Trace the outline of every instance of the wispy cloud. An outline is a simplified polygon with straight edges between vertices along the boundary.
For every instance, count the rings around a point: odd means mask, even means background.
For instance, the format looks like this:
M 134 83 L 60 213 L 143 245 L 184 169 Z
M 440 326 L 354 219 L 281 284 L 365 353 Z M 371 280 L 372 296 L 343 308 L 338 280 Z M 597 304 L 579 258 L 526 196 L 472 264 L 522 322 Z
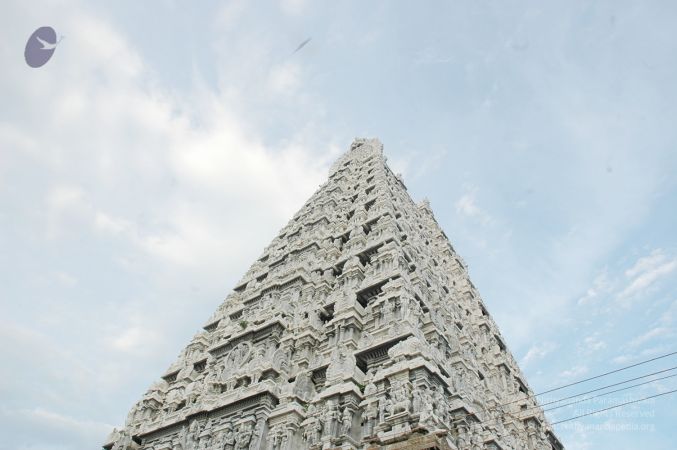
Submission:
M 630 283 L 618 294 L 619 300 L 624 301 L 634 298 L 642 294 L 661 278 L 673 272 L 677 267 L 677 258 L 668 258 L 662 249 L 656 249 L 649 255 L 638 259 L 634 266 L 627 270 L 625 274 Z
M 579 349 L 582 354 L 591 354 L 607 348 L 606 342 L 599 338 L 601 333 L 597 332 L 585 337 L 579 346 Z
M 664 278 L 674 272 L 677 267 L 677 257 L 668 254 L 661 248 L 652 250 L 649 254 L 640 257 L 629 267 L 620 273 L 619 272 L 611 273 L 607 267 L 593 279 L 592 285 L 577 302 L 579 306 L 590 306 L 595 305 L 609 308 L 610 301 L 627 308 L 635 301 L 640 299 Z
M 526 366 L 532 362 L 543 358 L 549 354 L 557 348 L 556 344 L 552 342 L 542 342 L 533 345 L 527 352 L 521 361 L 522 366 Z
M 612 288 L 612 284 L 606 271 L 604 271 L 597 276 L 593 281 L 592 286 L 586 291 L 585 295 L 581 297 L 578 301 L 578 305 L 585 305 L 593 302 L 600 297 L 611 292 Z
M 478 205 L 477 198 L 477 187 L 470 185 L 464 185 L 464 194 L 456 201 L 455 206 L 457 213 L 468 218 L 476 220 L 483 225 L 487 225 L 491 223 L 492 219 L 491 215 Z
M 569 369 L 564 371 L 560 373 L 560 378 L 564 380 L 570 380 L 574 378 L 580 377 L 584 375 L 589 372 L 589 368 L 585 365 L 577 365 Z
M 630 341 L 628 345 L 630 348 L 634 348 L 639 347 L 654 339 L 668 337 L 674 335 L 674 331 L 668 327 L 654 327 L 643 334 L 637 337 Z

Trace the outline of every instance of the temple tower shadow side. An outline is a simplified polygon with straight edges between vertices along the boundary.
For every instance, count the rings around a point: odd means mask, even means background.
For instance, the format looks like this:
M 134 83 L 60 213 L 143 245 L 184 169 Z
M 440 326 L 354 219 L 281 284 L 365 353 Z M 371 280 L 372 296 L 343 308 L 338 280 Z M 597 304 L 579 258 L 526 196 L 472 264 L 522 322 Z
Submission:
M 329 177 L 264 250 L 220 306 L 165 373 L 130 410 L 124 429 L 113 431 L 103 447 L 108 450 L 367 449 L 409 450 L 420 449 L 458 450 L 463 449 L 563 449 L 471 280 L 465 264 L 437 223 L 428 202 L 414 204 L 401 177 L 389 170 L 380 141 L 373 139 L 355 139 L 350 148 L 331 168 Z

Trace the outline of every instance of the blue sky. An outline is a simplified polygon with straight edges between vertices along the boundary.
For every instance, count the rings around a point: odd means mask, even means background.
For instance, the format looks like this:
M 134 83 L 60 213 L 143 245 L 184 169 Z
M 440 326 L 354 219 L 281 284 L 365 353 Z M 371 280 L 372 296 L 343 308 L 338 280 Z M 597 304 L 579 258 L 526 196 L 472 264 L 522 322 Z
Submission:
M 111 428 L 122 423 L 130 406 L 164 371 L 276 233 L 325 178 L 330 164 L 358 135 L 382 139 L 390 166 L 402 174 L 415 201 L 428 197 L 442 227 L 469 266 L 471 275 L 533 389 L 538 392 L 677 349 L 677 151 L 677 31 L 675 2 L 584 1 L 538 2 L 455 1 L 451 2 L 295 2 L 95 2 L 57 1 L 5 3 L 0 19 L 0 287 L 0 449 L 96 449 Z M 567 449 L 672 448 L 675 438 L 674 395 L 556 427 Z M 65 36 L 49 64 L 31 70 L 23 60 L 24 41 L 43 24 Z M 667 379 L 590 403 L 550 412 L 553 422 L 616 403 L 676 389 L 677 379 Z M 565 396 L 677 365 L 674 356 L 559 393 Z M 296 54 L 292 51 L 308 37 L 312 40 Z

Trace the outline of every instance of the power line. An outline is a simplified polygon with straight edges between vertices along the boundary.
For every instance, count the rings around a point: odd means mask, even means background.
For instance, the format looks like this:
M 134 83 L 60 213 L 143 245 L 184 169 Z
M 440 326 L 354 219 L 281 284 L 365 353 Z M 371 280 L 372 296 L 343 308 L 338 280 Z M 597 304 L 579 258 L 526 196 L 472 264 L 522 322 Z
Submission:
M 677 376 L 677 374 L 675 374 L 662 377 L 658 378 L 618 389 L 607 392 L 579 400 L 556 406 L 542 410 L 545 412 L 576 404 L 580 403 L 596 398 L 608 395 L 614 393 L 619 392 L 643 385 L 670 378 Z
M 635 367 L 642 365 L 677 354 L 677 350 L 673 352 L 645 360 L 591 377 L 571 383 L 536 394 L 527 395 L 523 398 L 519 398 L 487 409 L 490 411 L 518 402 L 527 400 L 548 393 L 553 392 L 589 381 L 597 379 Z M 677 366 L 671 368 L 655 372 L 654 373 L 638 377 L 585 392 L 540 405 L 538 404 L 528 409 L 533 409 L 554 403 L 612 387 L 639 379 L 676 369 Z M 466 412 L 463 416 L 451 421 L 451 423 L 460 422 L 472 414 Z
M 538 404 L 525 409 L 518 412 L 514 415 L 508 412 L 504 412 L 518 420 L 522 420 L 527 417 L 518 417 L 528 411 L 540 409 L 544 406 L 567 400 L 620 385 L 677 369 L 677 366 L 658 371 L 641 376 L 632 378 L 621 382 L 615 383 L 591 390 L 542 404 Z M 640 383 L 620 389 L 614 390 L 584 399 L 542 410 L 545 412 L 589 400 L 595 398 L 629 389 L 661 380 L 677 376 L 677 374 L 674 374 Z M 466 414 L 462 417 L 450 421 L 450 425 L 465 420 L 470 414 Z M 479 425 L 497 420 L 494 418 L 478 421 L 476 424 Z M 489 408 L 489 410 L 498 408 L 499 407 Z
M 591 412 L 566 419 L 551 423 L 552 426 L 573 420 L 583 417 L 595 414 L 617 408 L 631 404 L 636 403 L 643 401 L 677 392 L 677 388 L 673 390 L 658 394 L 627 402 L 609 407 Z
M 533 396 L 538 396 L 566 388 L 572 386 L 596 379 L 631 368 L 671 356 L 677 354 L 677 351 L 675 351 L 670 353 L 643 361 L 627 366 L 617 369 L 598 375 L 584 379 L 571 383 L 555 388 L 535 394 Z
M 667 372 L 677 369 L 677 366 L 674 367 L 655 372 L 645 375 L 633 378 L 623 381 L 598 388 L 556 400 L 540 404 L 539 406 L 541 407 L 556 403 L 591 393 L 596 392 L 616 386 L 641 379 L 649 377 L 655 375 Z
M 551 425 L 559 424 L 574 420 L 580 418 L 596 414 L 606 411 L 618 408 L 632 404 L 655 398 L 677 392 L 677 389 L 675 389 L 670 391 L 642 398 L 598 410 L 572 417 L 559 421 L 552 423 Z M 500 438 L 510 436 L 510 433 L 503 433 L 492 436 L 496 438 Z M 484 429 L 483 434 L 485 434 L 489 431 L 485 430 Z M 517 419 L 521 420 L 526 419 L 517 417 Z
M 535 394 L 528 395 L 524 398 L 520 398 L 501 404 L 489 409 L 495 409 L 515 403 L 533 398 L 552 392 L 556 391 L 592 380 L 601 378 L 605 376 L 623 371 L 635 367 L 668 357 L 677 354 L 677 350 L 676 351 L 666 354 L 626 366 L 588 378 L 571 383 L 545 391 Z M 627 381 L 633 381 L 632 379 Z

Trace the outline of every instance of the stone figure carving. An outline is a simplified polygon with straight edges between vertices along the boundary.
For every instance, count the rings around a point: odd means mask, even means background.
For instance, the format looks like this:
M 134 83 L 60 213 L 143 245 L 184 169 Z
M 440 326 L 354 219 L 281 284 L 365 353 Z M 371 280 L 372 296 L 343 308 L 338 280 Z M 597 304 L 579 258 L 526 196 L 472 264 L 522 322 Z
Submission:
M 405 383 L 401 383 L 392 387 L 391 394 L 391 415 L 397 414 L 401 412 L 409 412 L 409 389 Z
M 326 415 L 326 424 L 325 429 L 327 436 L 331 437 L 335 437 L 337 433 L 337 429 L 339 418 L 339 413 L 337 405 L 332 401 L 330 401 L 328 407 Z
M 390 300 L 385 300 L 382 305 L 382 316 L 383 324 L 385 325 L 390 324 L 393 319 L 393 306 Z
M 236 368 L 241 366 L 248 360 L 251 350 L 251 345 L 247 342 L 241 342 L 230 351 L 227 358 L 227 364 L 231 366 Z
M 378 401 L 379 413 L 379 423 L 383 423 L 385 420 L 385 415 L 387 411 L 390 415 L 390 411 L 391 407 L 390 403 L 390 399 L 386 396 L 381 396 Z
M 232 427 L 232 423 L 227 423 L 224 429 L 223 450 L 233 450 L 235 446 L 235 439 L 236 437 Z
M 461 424 L 458 428 L 458 434 L 456 442 L 457 447 L 460 449 L 464 449 L 469 447 L 468 432 L 467 426 L 465 424 Z
M 352 426 L 353 415 L 351 411 L 348 407 L 344 407 L 342 414 L 341 423 L 341 434 L 349 435 Z
M 250 374 L 252 383 L 257 383 L 261 376 L 263 371 L 266 367 L 265 351 L 265 346 L 261 345 L 255 349 L 255 355 L 248 365 L 248 373 Z
M 376 422 L 379 416 L 378 401 L 373 401 L 368 403 L 365 409 L 365 419 L 366 417 L 365 426 L 365 436 L 369 436 L 373 435 Z
M 242 424 L 238 430 L 237 434 L 235 438 L 235 450 L 243 450 L 248 449 L 252 438 L 253 432 L 252 426 L 251 422 L 247 422 Z
M 186 405 L 192 405 L 198 402 L 198 400 L 202 397 L 203 393 L 203 384 L 202 380 L 197 380 L 195 381 L 191 381 L 188 385 L 186 389 Z
M 356 363 L 355 357 L 343 343 L 335 350 L 333 358 L 327 370 L 327 378 L 339 378 L 345 375 L 351 375 Z
M 414 389 L 412 395 L 412 412 L 415 413 L 419 413 L 421 409 L 422 403 L 421 393 L 419 389 Z

